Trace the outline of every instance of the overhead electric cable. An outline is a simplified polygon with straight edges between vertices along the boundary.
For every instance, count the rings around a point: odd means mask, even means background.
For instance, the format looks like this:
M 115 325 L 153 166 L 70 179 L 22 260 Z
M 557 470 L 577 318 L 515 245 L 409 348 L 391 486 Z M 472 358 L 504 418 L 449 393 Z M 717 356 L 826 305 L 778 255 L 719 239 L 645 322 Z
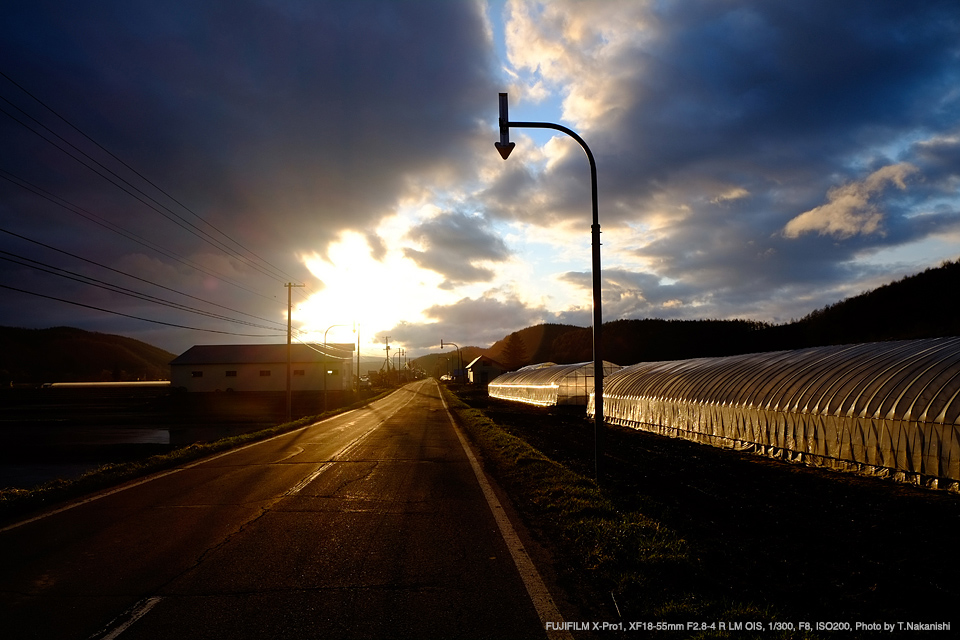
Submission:
M 0 228 L 0 232 L 19 238 L 23 240 L 77 259 L 99 267 L 128 277 L 136 280 L 177 294 L 195 300 L 236 313 L 267 322 L 270 322 L 283 327 L 283 323 L 258 316 L 224 306 L 199 297 L 188 294 L 166 286 L 102 264 L 97 262 L 52 246 L 26 237 L 2 228 Z
M 261 262 L 290 280 L 294 278 L 231 237 L 216 226 L 209 222 L 149 179 L 115 154 L 106 148 L 67 119 L 34 94 L 29 91 L 6 74 L 0 71 L 3 77 L 51 113 L 100 149 L 168 198 L 238 247 L 245 251 Z M 9 104 L 13 103 L 5 99 Z
M 283 334 L 244 334 L 219 330 L 206 329 L 172 323 L 136 316 L 60 298 L 18 288 L 0 284 L 1 288 L 60 302 L 124 317 L 166 326 L 197 331 L 246 337 L 283 337 Z
M 326 352 L 321 349 L 316 348 L 312 345 L 320 343 L 309 343 L 302 341 L 298 335 L 296 338 L 296 340 L 305 346 L 316 352 L 326 356 L 336 356 L 341 354 L 329 353 Z M 326 343 L 328 344 L 324 346 L 329 346 L 330 343 Z
M 270 330 L 276 328 L 261 325 L 212 313 L 139 292 L 94 278 L 80 274 L 35 260 L 0 250 L 0 259 L 16 264 L 85 284 L 133 298 L 211 318 L 248 326 Z
M 15 175 L 0 169 L 0 177 L 71 212 L 113 232 L 196 270 L 238 288 L 271 301 L 275 301 L 275 298 L 249 288 L 213 270 L 202 267 L 185 258 L 154 243 L 107 220 L 41 188 Z
M 275 273 L 271 273 L 262 267 L 228 247 L 205 231 L 200 229 L 153 198 L 128 181 L 100 163 L 81 150 L 76 150 L 82 154 L 129 187 L 129 189 L 120 184 L 47 137 L 32 127 L 0 107 L 0 113 L 4 114 L 34 133 L 65 154 L 154 211 L 188 232 L 219 250 L 225 252 L 263 274 L 276 280 L 282 281 L 281 277 Z M 141 197 L 129 190 L 132 189 L 144 197 Z M 70 146 L 76 148 L 72 143 L 65 141 Z M 170 214 L 164 213 L 159 207 L 164 209 Z M 143 199 L 148 198 L 153 204 Z M 56 136 L 62 138 L 56 133 L 52 132 Z

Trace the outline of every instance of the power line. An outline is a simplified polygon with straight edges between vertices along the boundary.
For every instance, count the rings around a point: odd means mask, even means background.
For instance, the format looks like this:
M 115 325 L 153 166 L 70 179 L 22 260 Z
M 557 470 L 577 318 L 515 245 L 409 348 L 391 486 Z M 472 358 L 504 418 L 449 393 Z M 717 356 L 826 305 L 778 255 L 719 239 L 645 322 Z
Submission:
M 3 100 L 93 162 L 165 210 L 190 227 L 189 231 L 195 235 L 202 234 L 207 242 L 247 263 L 252 267 L 271 277 L 278 278 L 277 274 L 292 279 L 288 274 L 251 250 L 202 217 L 156 184 L 83 131 L 42 100 L 30 92 L 6 74 L 0 71 L 3 77 L 59 119 L 148 184 L 227 240 L 255 258 L 275 272 L 271 275 L 235 250 L 228 247 L 218 240 L 156 200 L 67 140 L 6 98 L 0 96 Z M 54 143 L 31 127 L 22 122 L 1 108 L 4 113 L 48 142 L 128 193 L 128 191 Z M 170 220 L 169 216 L 144 202 L 148 206 Z
M 1 288 L 60 302 L 107 313 L 120 316 L 156 324 L 189 330 L 212 333 L 248 337 L 282 337 L 282 334 L 245 334 L 218 330 L 206 329 L 166 322 L 123 313 L 86 304 L 77 302 L 5 285 L 0 283 Z
M 223 243 L 174 212 L 156 200 L 128 181 L 86 154 L 81 150 L 77 149 L 78 153 L 83 154 L 117 179 L 131 188 L 129 189 L 120 184 L 33 128 L 14 116 L 1 107 L 0 112 L 4 114 L 34 133 L 62 152 L 154 211 L 188 232 L 219 250 L 231 255 L 254 269 L 271 278 L 279 280 L 280 276 L 267 270 L 234 250 L 232 250 Z M 73 144 L 65 141 L 70 146 L 76 148 Z M 162 211 L 159 207 L 165 209 L 169 214 Z M 60 136 L 53 131 L 53 135 Z
M 85 284 L 137 299 L 220 320 L 269 330 L 274 328 L 232 318 L 218 314 L 212 313 L 146 294 L 64 269 L 35 260 L 4 251 L 0 251 L 0 259 L 16 264 Z
M 166 286 L 102 264 L 100 263 L 35 240 L 29 238 L 2 228 L 0 228 L 0 232 L 19 238 L 23 240 L 77 259 L 99 267 L 151 285 L 177 294 L 195 300 L 203 302 L 212 306 L 267 322 L 282 325 L 282 323 L 234 309 L 177 290 Z
M 59 197 L 28 181 L 0 168 L 0 177 L 57 205 L 72 213 L 165 256 L 170 258 L 186 266 L 250 293 L 275 302 L 275 298 L 253 290 L 211 269 L 209 270 L 196 264 L 192 261 L 164 248 L 97 215 L 64 199 Z

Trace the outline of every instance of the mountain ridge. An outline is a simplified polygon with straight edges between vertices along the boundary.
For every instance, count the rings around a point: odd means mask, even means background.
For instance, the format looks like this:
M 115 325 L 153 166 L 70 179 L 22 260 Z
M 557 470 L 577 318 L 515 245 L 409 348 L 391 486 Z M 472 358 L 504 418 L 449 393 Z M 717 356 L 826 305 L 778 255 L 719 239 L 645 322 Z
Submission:
M 15 327 L 0 327 L 0 384 L 23 383 L 157 380 L 169 379 L 169 363 L 175 355 L 150 344 L 128 337 L 60 326 L 44 329 L 27 329 Z
M 714 320 L 621 319 L 603 323 L 602 346 L 603 360 L 625 365 L 646 361 L 675 360 L 854 343 L 955 336 L 960 335 L 960 298 L 951 293 L 960 290 L 960 261 L 945 261 L 939 265 L 815 310 L 800 319 L 780 325 L 746 319 Z M 543 362 L 570 363 L 592 361 L 592 329 L 560 324 L 541 324 L 514 331 L 487 348 L 468 347 L 513 369 L 528 364 Z M 517 362 L 506 362 L 511 340 L 522 345 L 525 357 Z

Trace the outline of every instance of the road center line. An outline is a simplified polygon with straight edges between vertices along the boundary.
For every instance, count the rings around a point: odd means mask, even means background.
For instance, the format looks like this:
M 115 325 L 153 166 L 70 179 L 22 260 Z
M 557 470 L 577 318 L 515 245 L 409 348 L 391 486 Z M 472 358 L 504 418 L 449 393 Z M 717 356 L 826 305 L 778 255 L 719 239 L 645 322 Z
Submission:
M 391 413 L 379 421 L 372 427 L 336 452 L 329 461 L 323 464 L 314 471 L 291 488 L 285 495 L 292 496 L 297 494 L 317 478 L 343 456 L 347 454 L 355 448 L 366 438 L 370 435 L 386 421 L 393 417 L 399 411 L 404 408 L 416 397 L 412 394 L 408 400 L 399 406 Z M 348 424 L 353 425 L 356 421 Z
M 552 640 L 573 640 L 573 636 L 567 631 L 546 629 L 546 622 L 560 623 L 564 621 L 537 569 L 518 536 L 478 462 L 468 442 L 459 429 L 438 386 L 443 405 L 452 426 L 461 444 L 502 535 L 530 598 L 545 629 L 546 636 Z M 553 625 L 563 627 L 562 623 Z

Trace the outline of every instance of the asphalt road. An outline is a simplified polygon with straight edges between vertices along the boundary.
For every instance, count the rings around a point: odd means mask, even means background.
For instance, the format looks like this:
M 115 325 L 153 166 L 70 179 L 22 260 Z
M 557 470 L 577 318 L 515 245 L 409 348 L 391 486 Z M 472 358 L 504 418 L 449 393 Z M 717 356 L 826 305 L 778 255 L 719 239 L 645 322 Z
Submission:
M 119 638 L 123 640 L 218 638 L 545 638 L 543 625 L 438 394 L 436 382 L 428 380 L 412 384 L 368 407 L 156 477 L 123 490 L 0 532 L 0 638 Z

